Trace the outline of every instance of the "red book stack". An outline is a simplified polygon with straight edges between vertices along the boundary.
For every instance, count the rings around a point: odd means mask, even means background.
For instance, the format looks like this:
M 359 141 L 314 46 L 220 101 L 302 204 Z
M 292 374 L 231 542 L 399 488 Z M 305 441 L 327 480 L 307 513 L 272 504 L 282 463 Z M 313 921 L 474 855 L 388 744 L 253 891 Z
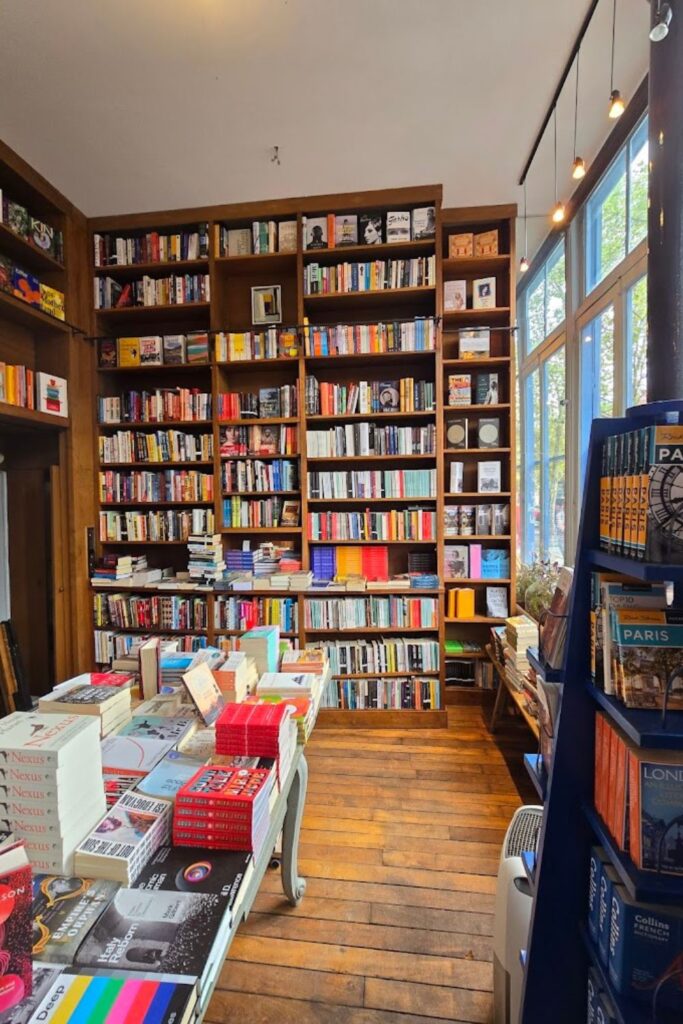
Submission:
M 264 769 L 256 769 L 207 766 L 200 769 L 177 793 L 174 807 L 173 830 L 173 844 L 180 846 L 195 846 L 217 849 L 259 852 L 267 833 L 270 819 L 270 802 L 274 781 L 272 773 Z
M 229 756 L 240 755 L 272 758 L 276 759 L 280 785 L 286 779 L 296 748 L 297 730 L 292 718 L 293 709 L 285 704 L 242 704 L 226 704 L 216 723 L 216 754 Z

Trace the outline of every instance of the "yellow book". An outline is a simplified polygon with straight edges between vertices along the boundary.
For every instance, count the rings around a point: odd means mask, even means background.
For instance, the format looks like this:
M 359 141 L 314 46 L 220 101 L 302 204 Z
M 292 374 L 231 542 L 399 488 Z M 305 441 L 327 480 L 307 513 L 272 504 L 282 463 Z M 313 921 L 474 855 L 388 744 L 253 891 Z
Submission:
M 40 291 L 41 307 L 42 311 L 62 321 L 65 321 L 65 296 L 62 292 L 45 284 L 40 283 Z
M 470 618 L 474 616 L 475 612 L 475 593 L 473 588 L 458 588 L 456 591 L 456 618 Z
M 125 367 L 136 366 L 140 365 L 140 346 L 138 337 L 120 337 L 118 340 L 118 366 Z

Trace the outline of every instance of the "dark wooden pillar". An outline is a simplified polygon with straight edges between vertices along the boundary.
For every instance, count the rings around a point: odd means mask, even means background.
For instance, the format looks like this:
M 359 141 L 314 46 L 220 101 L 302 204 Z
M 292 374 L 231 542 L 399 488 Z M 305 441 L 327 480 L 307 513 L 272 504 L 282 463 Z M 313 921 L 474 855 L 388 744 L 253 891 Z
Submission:
M 667 36 L 661 42 L 650 42 L 649 101 L 649 158 L 650 162 L 648 232 L 648 401 L 683 399 L 683 0 L 669 0 L 673 15 Z M 657 0 L 651 0 L 651 23 L 656 21 Z

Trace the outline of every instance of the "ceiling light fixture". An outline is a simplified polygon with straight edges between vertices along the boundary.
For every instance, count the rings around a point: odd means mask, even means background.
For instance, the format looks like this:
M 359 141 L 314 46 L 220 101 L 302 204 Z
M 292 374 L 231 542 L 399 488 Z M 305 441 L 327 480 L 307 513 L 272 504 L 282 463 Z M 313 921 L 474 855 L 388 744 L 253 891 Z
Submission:
M 566 210 L 564 204 L 558 200 L 557 179 L 557 113 L 556 106 L 553 110 L 554 132 L 554 175 L 555 197 L 555 204 L 552 213 L 552 219 L 553 223 L 558 224 L 562 223 L 565 219 L 566 215 Z
M 523 183 L 524 197 L 524 254 L 520 261 L 519 270 L 520 274 L 526 273 L 529 269 L 530 264 L 527 256 L 528 248 L 528 235 L 527 212 L 527 191 L 526 178 Z
M 616 14 L 617 0 L 613 0 L 612 36 L 611 49 L 610 90 L 610 99 L 608 115 L 610 119 L 617 119 L 624 113 L 625 107 L 625 103 L 619 90 L 614 88 L 614 72 L 615 50 L 616 24 Z
M 576 57 L 576 74 L 575 97 L 574 124 L 574 156 L 572 168 L 572 178 L 576 180 L 582 179 L 586 173 L 586 165 L 584 159 L 577 154 L 578 116 L 579 88 L 580 46 Z
M 668 35 L 673 15 L 672 9 L 670 4 L 666 2 L 662 3 L 658 0 L 655 16 L 656 20 L 648 36 L 652 42 L 659 42 L 665 39 Z

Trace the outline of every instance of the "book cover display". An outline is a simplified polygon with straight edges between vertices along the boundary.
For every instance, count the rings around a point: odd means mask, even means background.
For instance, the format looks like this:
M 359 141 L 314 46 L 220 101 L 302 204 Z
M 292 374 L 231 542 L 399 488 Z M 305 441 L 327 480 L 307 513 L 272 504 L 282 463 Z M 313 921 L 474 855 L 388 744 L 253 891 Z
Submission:
M 70 965 L 81 943 L 95 922 L 106 908 L 119 887 L 117 883 L 111 881 L 53 875 L 36 875 L 33 880 L 33 941 L 32 952 L 34 957 L 45 962 L 66 965 Z
M 189 1024 L 193 1020 L 197 998 L 195 977 L 155 976 L 148 973 L 109 970 L 103 975 L 75 969 L 63 971 L 52 983 L 31 1021 L 43 1024 L 64 1024 L 68 1021 L 87 1021 L 93 1024 L 141 1024 Z M 25 1024 L 23 1019 L 15 1023 Z

